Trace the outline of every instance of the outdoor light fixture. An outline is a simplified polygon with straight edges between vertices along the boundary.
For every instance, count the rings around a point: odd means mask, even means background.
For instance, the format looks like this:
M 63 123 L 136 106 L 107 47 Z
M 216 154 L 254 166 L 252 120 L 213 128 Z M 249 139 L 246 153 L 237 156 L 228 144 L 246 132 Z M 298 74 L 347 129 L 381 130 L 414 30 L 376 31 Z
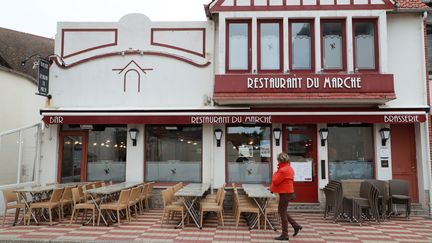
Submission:
M 214 132 L 215 137 L 217 142 L 217 147 L 220 147 L 221 141 L 222 136 L 223 132 L 222 130 L 218 128 L 219 129 L 215 129 Z
M 281 129 L 279 128 L 274 128 L 273 130 L 273 134 L 276 142 L 276 146 L 279 146 L 280 144 L 281 133 Z
M 67 66 L 66 65 L 62 57 L 56 54 L 51 54 L 45 57 L 43 57 L 38 54 L 34 54 L 32 55 L 27 57 L 23 60 L 21 61 L 21 65 L 24 66 L 26 65 L 27 61 L 28 61 L 33 58 L 36 58 L 36 62 L 39 63 L 39 60 L 43 59 L 44 60 L 45 60 L 51 64 L 52 62 L 52 57 L 55 58 L 60 61 L 60 65 L 63 67 Z
M 325 146 L 325 141 L 327 140 L 329 131 L 328 130 L 327 128 L 323 128 L 319 130 L 319 134 L 321 139 L 321 146 Z
M 386 146 L 386 143 L 390 136 L 390 131 L 391 131 L 390 129 L 386 127 L 387 128 L 383 128 L 379 130 L 380 132 L 380 133 L 382 140 L 382 146 Z
M 133 146 L 136 146 L 137 137 L 138 131 L 139 133 L 138 129 L 134 128 L 133 128 L 129 130 L 129 134 L 131 139 L 133 143 Z

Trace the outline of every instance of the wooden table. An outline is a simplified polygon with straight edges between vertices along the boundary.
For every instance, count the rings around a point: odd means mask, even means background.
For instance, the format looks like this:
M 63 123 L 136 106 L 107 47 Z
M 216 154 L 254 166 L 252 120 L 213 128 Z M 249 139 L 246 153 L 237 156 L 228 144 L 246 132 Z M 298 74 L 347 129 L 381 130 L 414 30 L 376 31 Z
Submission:
M 204 183 L 205 184 L 197 183 L 192 183 L 185 186 L 178 191 L 174 194 L 176 197 L 180 197 L 183 198 L 183 202 L 187 210 L 187 213 L 190 215 L 194 222 L 196 226 L 200 229 L 202 229 L 202 227 L 199 222 L 200 217 L 200 213 L 197 202 L 200 198 L 202 198 L 205 192 L 209 190 L 210 186 L 210 184 Z M 186 215 L 185 215 L 182 220 L 175 228 L 177 228 L 181 227 L 181 222 L 185 220 Z
M 84 192 L 89 194 L 93 203 L 94 203 L 96 208 L 97 208 L 98 212 L 101 216 L 105 225 L 108 226 L 110 225 L 102 213 L 100 208 L 100 204 L 106 201 L 108 198 L 114 194 L 118 193 L 125 189 L 127 189 L 143 184 L 143 182 L 122 182 L 124 183 L 120 183 L 93 189 L 85 190 Z M 97 198 L 100 197 L 101 199 L 99 203 L 97 202 L 96 198 Z M 110 217 L 111 221 L 114 222 L 114 220 Z M 91 220 L 90 218 L 89 222 L 83 224 L 88 224 Z
M 253 217 L 250 219 L 249 226 L 250 229 L 254 228 L 261 216 L 265 215 L 265 210 L 267 206 L 268 202 L 268 200 L 275 198 L 275 197 L 264 185 L 260 184 L 243 184 L 242 187 L 248 197 L 253 199 L 257 206 L 258 206 L 260 213 L 257 217 Z M 271 223 L 269 219 L 265 219 L 271 228 L 272 229 L 276 231 L 277 230 Z

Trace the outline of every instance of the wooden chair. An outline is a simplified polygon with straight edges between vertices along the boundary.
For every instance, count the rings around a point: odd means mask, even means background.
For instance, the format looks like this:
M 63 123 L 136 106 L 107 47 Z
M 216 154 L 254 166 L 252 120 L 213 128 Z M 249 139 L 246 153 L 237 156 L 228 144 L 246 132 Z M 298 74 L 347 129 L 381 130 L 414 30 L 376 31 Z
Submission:
M 72 194 L 72 198 L 73 204 L 72 214 L 70 222 L 71 225 L 73 221 L 75 216 L 75 221 L 77 220 L 79 213 L 80 210 L 85 210 L 85 212 L 83 212 L 83 217 L 85 214 L 85 218 L 87 218 L 87 210 L 92 210 L 93 227 L 95 224 L 95 216 L 96 208 L 94 203 L 81 203 L 81 199 L 78 188 L 72 188 L 71 190 Z M 75 214 L 76 211 L 78 211 L 76 215 Z
M 59 220 L 61 221 L 62 220 L 62 216 L 60 212 L 61 203 L 60 202 L 62 196 L 63 188 L 56 188 L 58 189 L 54 189 L 51 195 L 50 201 L 32 203 L 30 206 L 30 210 L 37 209 L 42 209 L 40 210 L 46 209 L 48 210 L 50 225 L 52 225 L 52 210 L 57 208 L 57 212 L 59 216 Z M 29 222 L 30 220 L 32 218 L 29 218 Z
M 172 213 L 179 212 L 181 213 L 181 221 L 182 229 L 184 226 L 184 214 L 186 211 L 186 209 L 183 203 L 173 202 L 173 189 L 169 188 L 162 191 L 162 195 L 164 207 L 164 211 L 161 220 L 161 226 L 163 223 L 166 215 L 167 217 L 167 223 L 169 223 L 170 214 Z
M 236 228 L 237 228 L 240 220 L 240 215 L 243 213 L 248 213 L 257 214 L 256 218 L 257 217 L 259 217 L 259 210 L 258 206 L 254 203 L 249 201 L 250 202 L 246 202 L 240 203 L 239 196 L 237 190 L 235 190 L 234 193 L 234 200 L 236 201 L 235 216 L 234 214 L 236 224 Z M 258 225 L 258 229 L 260 229 L 260 224 L 259 219 L 257 223 Z
M 267 206 L 264 211 L 264 229 L 266 230 L 267 221 L 269 213 L 270 215 L 274 215 L 278 222 L 279 224 L 280 222 L 280 218 L 278 212 L 279 196 L 280 195 L 276 194 L 276 198 L 274 200 L 270 200 L 267 205 Z
M 120 194 L 119 198 L 117 202 L 102 204 L 101 204 L 100 208 L 102 213 L 103 210 L 109 210 L 116 211 L 117 213 L 117 217 L 119 227 L 121 224 L 120 213 L 121 209 L 126 211 L 126 218 L 129 222 L 130 221 L 130 217 L 128 207 L 128 203 L 131 191 L 131 189 L 127 189 L 129 190 L 122 190 Z M 98 221 L 98 225 L 99 225 L 101 216 L 99 213 Z
M 25 204 L 20 200 L 18 195 L 14 191 L 13 189 L 6 189 L 8 190 L 3 190 L 4 207 L 3 226 L 5 223 L 7 212 L 7 211 L 11 209 L 15 209 L 15 222 L 18 220 L 19 214 L 22 208 L 23 210 L 24 217 L 24 221 L 25 223 L 26 209 Z
M 132 189 L 129 198 L 128 203 L 128 207 L 129 215 L 131 215 L 130 210 L 131 206 L 132 207 L 134 208 L 135 216 L 136 218 L 138 214 L 137 208 L 137 204 L 139 204 L 140 196 L 140 195 L 142 192 L 143 186 L 141 185 L 142 186 L 135 187 Z
M 150 182 L 147 184 L 149 184 L 146 197 L 145 202 L 146 207 L 150 209 L 151 208 L 150 204 L 151 206 L 151 199 L 153 192 L 153 190 L 154 182 Z
M 222 223 L 222 226 L 224 226 L 223 211 L 223 205 L 226 193 L 227 192 L 223 189 L 222 189 L 220 194 L 216 201 L 217 202 L 202 202 L 201 205 L 200 210 L 201 212 L 200 225 L 202 229 L 203 223 L 203 214 L 206 212 L 216 212 Z
M 139 200 L 140 213 L 141 212 L 142 214 L 146 207 L 148 210 L 148 201 L 147 201 L 149 186 L 151 184 L 147 183 L 145 183 L 144 182 L 143 187 Z
M 62 218 L 64 217 L 64 210 L 65 206 L 69 206 L 68 205 L 72 206 L 73 203 L 72 198 L 72 188 L 75 188 L 73 187 L 66 187 L 63 192 L 62 196 L 60 200 L 60 206 Z

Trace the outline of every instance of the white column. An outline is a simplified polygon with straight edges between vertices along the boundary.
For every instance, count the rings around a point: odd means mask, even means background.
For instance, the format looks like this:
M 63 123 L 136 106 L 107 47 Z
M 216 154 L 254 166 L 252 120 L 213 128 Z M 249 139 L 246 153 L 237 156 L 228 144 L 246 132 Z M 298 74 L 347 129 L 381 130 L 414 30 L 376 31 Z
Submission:
M 277 158 L 279 154 L 283 151 L 283 143 L 282 138 L 283 138 L 282 134 L 283 134 L 282 128 L 282 124 L 278 123 L 274 123 L 272 127 L 272 131 L 271 131 L 273 139 L 272 142 L 272 155 L 273 159 L 272 164 L 272 169 L 273 173 L 277 171 L 277 165 L 278 163 Z M 273 133 L 273 129 L 275 129 L 276 128 L 280 128 L 281 130 L 281 136 L 279 146 L 276 146 L 276 140 Z
M 144 145 L 145 130 L 145 126 L 141 124 L 129 124 L 127 128 L 127 143 L 126 166 L 126 181 L 137 182 L 144 182 L 144 151 L 145 143 Z M 134 128 L 138 129 L 137 140 L 136 146 L 133 146 L 133 144 L 129 134 L 129 129 Z
M 318 186 L 319 188 L 323 188 L 328 184 L 329 180 L 329 171 L 328 150 L 328 141 L 329 140 L 325 141 L 325 146 L 321 146 L 321 138 L 319 134 L 319 130 L 322 128 L 326 128 L 328 124 L 317 124 L 317 138 L 316 136 L 318 149 L 317 148 L 318 154 L 317 159 L 318 171 L 317 175 L 318 179 Z M 324 166 L 326 178 L 324 179 L 323 180 L 321 176 L 322 172 L 321 160 L 325 160 L 325 168 Z
M 256 18 L 252 18 L 252 29 L 251 34 L 252 44 L 250 54 L 251 52 L 252 64 L 252 68 L 251 66 L 252 72 L 253 72 L 258 70 L 258 66 L 257 62 L 258 56 L 257 41 L 259 37 L 257 35 L 257 20 Z
M 58 181 L 57 180 L 57 174 L 59 169 L 58 166 L 58 159 L 59 150 L 58 152 L 59 144 L 59 125 L 49 125 L 49 127 L 43 129 L 41 141 L 40 163 L 39 170 L 35 173 L 39 173 L 39 183 L 44 184 Z
M 217 144 L 215 140 L 214 135 L 212 135 L 213 145 L 212 149 L 214 150 L 214 157 L 213 176 L 214 180 L 213 181 L 213 188 L 217 188 L 222 186 L 225 182 L 226 181 L 225 177 L 226 167 L 226 155 L 225 157 L 226 151 L 226 146 L 225 148 L 226 140 L 226 132 L 225 125 L 219 125 L 214 127 L 214 129 L 220 128 L 223 132 L 221 140 L 220 147 L 217 147 Z
M 346 35 L 347 55 L 347 72 L 349 73 L 354 71 L 354 58 L 353 39 L 352 16 L 347 16 L 346 23 Z
M 206 125 L 203 125 L 202 152 L 202 183 L 206 183 L 213 184 L 214 172 L 213 167 L 214 169 L 214 137 L 213 126 L 211 125 L 205 124 Z
M 225 72 L 226 53 L 226 49 L 228 44 L 226 41 L 226 20 L 222 12 L 220 15 L 218 25 L 218 44 L 217 42 L 218 48 L 217 47 L 218 53 L 218 55 L 216 69 L 215 68 L 216 74 L 224 74 Z
M 387 73 L 388 71 L 388 63 L 387 34 L 387 21 L 386 12 L 384 11 L 379 15 L 378 22 L 378 30 L 379 36 L 378 34 L 379 57 L 380 73 Z
M 390 139 L 386 142 L 386 146 L 382 146 L 382 141 L 380 133 L 380 129 L 388 126 L 384 124 L 374 124 L 374 128 L 373 126 L 375 137 L 375 152 L 376 150 L 375 158 L 376 164 L 375 162 L 376 179 L 383 180 L 388 180 L 392 179 L 392 173 L 391 152 L 391 136 L 390 134 Z M 382 160 L 388 160 L 388 167 L 382 167 Z M 388 158 L 381 156 L 388 151 Z
M 289 35 L 288 30 L 289 32 L 289 26 L 288 22 L 289 20 L 288 18 L 284 18 L 283 21 L 283 38 L 283 61 L 284 64 L 282 72 L 286 72 L 288 69 L 289 71 L 289 54 L 290 44 Z
M 311 61 L 315 61 L 315 70 L 316 72 L 320 72 L 322 68 L 321 63 L 321 33 L 320 28 L 321 30 L 320 22 L 320 18 L 318 17 L 317 16 L 314 20 L 314 34 L 315 52 L 315 60 L 313 60 Z

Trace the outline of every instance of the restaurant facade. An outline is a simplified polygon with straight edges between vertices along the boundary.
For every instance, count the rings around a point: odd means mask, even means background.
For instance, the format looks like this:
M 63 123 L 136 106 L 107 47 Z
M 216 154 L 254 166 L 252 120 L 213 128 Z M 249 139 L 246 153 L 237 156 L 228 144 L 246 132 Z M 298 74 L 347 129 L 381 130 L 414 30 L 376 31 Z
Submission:
M 330 180 L 351 179 L 409 179 L 412 198 L 426 209 L 430 203 L 431 173 L 429 138 L 429 97 L 424 42 L 424 12 L 416 8 L 408 11 L 394 2 L 386 0 L 217 0 L 204 7 L 209 20 L 201 22 L 154 22 L 142 14 L 128 14 L 116 22 L 58 22 L 55 50 L 65 63 L 55 56 L 50 71 L 50 95 L 49 106 L 41 110 L 45 127 L 42 141 L 41 182 L 103 181 L 153 181 L 162 186 L 177 182 L 208 182 L 215 188 L 232 183 L 270 183 L 272 173 L 277 170 L 277 154 L 283 151 L 289 153 L 295 172 L 296 203 L 324 203 L 322 189 Z

